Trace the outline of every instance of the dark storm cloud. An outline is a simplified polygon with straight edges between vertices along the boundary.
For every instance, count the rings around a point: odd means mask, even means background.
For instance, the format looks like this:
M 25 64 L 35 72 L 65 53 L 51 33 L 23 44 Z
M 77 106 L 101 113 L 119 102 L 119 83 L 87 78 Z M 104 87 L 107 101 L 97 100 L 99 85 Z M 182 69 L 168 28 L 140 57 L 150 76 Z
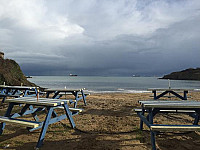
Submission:
M 8 2 L 1 0 L 0 11 L 0 49 L 5 52 L 6 57 L 14 59 L 19 63 L 23 70 L 28 75 L 65 75 L 71 73 L 75 73 L 81 75 L 120 75 L 129 76 L 133 74 L 150 75 L 159 75 L 191 67 L 199 67 L 200 45 L 199 25 L 200 19 L 200 2 L 196 0 L 173 1 L 169 0 L 158 1 L 158 0 L 151 1 L 127 0 L 123 1 L 105 0 L 100 1 L 94 0 L 80 0 L 74 1 L 70 0 L 50 1 L 36 0 L 38 1 L 12 0 Z

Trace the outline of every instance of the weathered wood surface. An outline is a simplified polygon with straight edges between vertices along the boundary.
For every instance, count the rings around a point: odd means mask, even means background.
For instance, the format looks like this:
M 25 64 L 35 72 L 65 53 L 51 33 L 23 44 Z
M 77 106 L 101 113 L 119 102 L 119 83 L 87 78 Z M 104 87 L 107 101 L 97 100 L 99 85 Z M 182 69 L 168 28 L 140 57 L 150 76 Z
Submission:
M 140 104 L 145 108 L 178 108 L 176 109 L 181 108 L 200 108 L 200 102 L 198 101 L 159 101 L 155 100 L 153 101 L 139 101 Z
M 195 111 L 193 110 L 176 110 L 172 109 L 174 110 L 170 110 L 164 109 L 166 110 L 159 110 L 159 112 L 168 113 L 195 113 Z M 142 109 L 134 109 L 135 112 L 142 112 Z M 146 113 L 146 110 L 145 111 Z
M 29 127 L 34 128 L 38 127 L 39 125 L 39 123 L 29 122 L 31 121 L 25 120 L 15 119 L 6 117 L 2 117 L 1 115 L 0 120 L 0 122 L 4 122 L 14 124 L 18 124 Z
M 194 89 L 188 89 L 174 88 L 169 88 L 171 89 L 167 88 L 149 88 L 146 90 L 151 91 L 156 91 L 154 90 L 159 91 L 194 91 Z
M 155 131 L 167 132 L 172 131 L 200 131 L 200 126 L 198 125 L 152 125 L 150 128 L 150 130 Z
M 49 106 L 57 106 L 63 104 L 64 104 L 64 100 L 62 101 L 56 100 L 56 99 L 40 98 L 37 100 L 37 98 L 33 97 L 21 97 L 23 98 L 10 99 L 6 99 L 5 101 L 6 103 L 15 102 L 13 103 L 28 104 L 40 105 Z
M 47 89 L 43 90 L 46 92 L 78 92 L 85 89 L 85 88 L 81 89 Z
M 10 86 L 0 85 L 0 88 L 4 89 L 2 88 L 7 89 L 13 89 L 26 90 L 35 89 L 38 87 L 34 87 L 22 86 Z

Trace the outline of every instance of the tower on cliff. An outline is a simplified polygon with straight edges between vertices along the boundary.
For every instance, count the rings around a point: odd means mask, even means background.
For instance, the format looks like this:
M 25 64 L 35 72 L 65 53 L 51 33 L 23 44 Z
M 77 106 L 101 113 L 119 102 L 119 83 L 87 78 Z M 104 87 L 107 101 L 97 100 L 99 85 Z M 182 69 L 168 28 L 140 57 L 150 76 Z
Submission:
M 4 59 L 4 53 L 0 51 L 0 58 Z

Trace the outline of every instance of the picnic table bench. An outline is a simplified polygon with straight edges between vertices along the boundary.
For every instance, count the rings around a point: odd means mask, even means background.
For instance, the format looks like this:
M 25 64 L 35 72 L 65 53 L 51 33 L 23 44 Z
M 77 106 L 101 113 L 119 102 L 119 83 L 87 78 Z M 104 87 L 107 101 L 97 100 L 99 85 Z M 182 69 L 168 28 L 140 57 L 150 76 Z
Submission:
M 68 118 L 69 121 L 72 128 L 75 128 L 75 124 L 73 119 L 72 116 L 77 114 L 83 110 L 81 109 L 73 108 L 69 108 L 67 104 L 69 100 L 59 99 L 41 98 L 37 99 L 36 97 L 19 97 L 21 98 L 10 99 L 6 99 L 5 102 L 9 104 L 6 112 L 4 116 L 0 116 L 0 135 L 2 134 L 5 127 L 6 123 L 17 124 L 19 124 L 23 126 L 26 126 L 29 131 L 33 131 L 42 128 L 36 147 L 37 148 L 41 147 L 42 144 L 45 137 L 46 132 L 49 125 L 58 122 L 67 118 Z M 20 119 L 19 117 L 22 117 L 28 114 L 32 114 L 34 120 L 32 121 L 24 119 Z M 44 120 L 40 120 L 38 115 L 36 114 L 41 111 L 46 112 L 46 116 Z M 21 103 L 23 106 L 19 112 L 12 113 L 10 112 L 15 111 L 13 108 Z M 58 115 L 55 110 L 60 109 L 64 109 L 64 114 L 60 114 Z
M 14 86 L 0 85 L 0 97 L 4 98 L 2 99 L 2 103 L 4 102 L 7 97 L 15 97 L 13 98 L 21 97 L 32 96 L 36 96 L 37 94 L 37 87 L 20 86 Z M 35 93 L 30 93 L 33 92 Z
M 83 89 L 47 89 L 43 90 L 46 92 L 46 98 L 49 98 L 51 93 L 52 94 L 53 94 L 52 98 L 55 99 L 59 99 L 64 96 L 65 96 L 65 99 L 67 98 L 66 96 L 71 95 L 75 98 L 73 99 L 68 99 L 71 100 L 72 103 L 74 103 L 74 108 L 78 107 L 77 106 L 77 102 L 83 99 L 84 104 L 87 105 L 86 100 L 86 96 L 91 94 L 87 93 L 84 92 L 84 87 Z
M 191 89 L 186 89 L 170 88 L 149 88 L 148 91 L 152 91 L 154 100 L 156 100 L 162 97 L 167 97 L 169 98 L 176 97 L 182 100 L 187 100 L 188 98 L 187 94 L 189 93 L 187 92 L 193 90 Z M 183 93 L 183 95 L 178 94 L 180 93 Z M 171 93 L 173 95 L 170 95 Z M 168 93 L 169 95 L 167 95 Z M 159 93 L 161 94 L 158 94 Z
M 200 131 L 200 125 L 198 125 L 200 114 L 200 102 L 198 101 L 173 101 L 169 101 L 148 100 L 144 101 L 139 101 L 140 106 L 141 104 L 141 109 L 135 109 L 135 110 L 137 114 L 140 118 L 140 128 L 142 131 L 143 127 L 143 123 L 144 123 L 149 127 L 151 135 L 151 139 L 152 149 L 155 150 L 156 150 L 155 139 L 155 135 L 157 132 L 182 131 Z M 194 118 L 194 120 L 191 124 L 187 125 L 176 125 L 154 124 L 153 120 L 157 113 L 185 113 Z M 145 114 L 145 113 L 147 113 L 146 117 Z

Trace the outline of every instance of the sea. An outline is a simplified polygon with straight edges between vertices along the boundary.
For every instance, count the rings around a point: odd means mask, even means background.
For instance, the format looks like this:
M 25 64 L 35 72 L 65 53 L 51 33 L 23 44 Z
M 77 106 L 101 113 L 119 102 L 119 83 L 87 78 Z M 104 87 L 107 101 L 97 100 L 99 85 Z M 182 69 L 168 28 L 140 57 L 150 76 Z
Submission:
M 157 77 L 112 77 L 92 76 L 32 76 L 32 78 L 27 79 L 32 82 L 41 87 L 54 89 L 59 88 L 77 89 L 84 88 L 89 92 L 92 93 L 139 93 L 152 92 L 147 90 L 149 88 L 168 88 L 169 86 L 172 88 L 193 89 L 196 91 L 200 91 L 200 81 L 184 80 L 170 80 L 160 79 Z

